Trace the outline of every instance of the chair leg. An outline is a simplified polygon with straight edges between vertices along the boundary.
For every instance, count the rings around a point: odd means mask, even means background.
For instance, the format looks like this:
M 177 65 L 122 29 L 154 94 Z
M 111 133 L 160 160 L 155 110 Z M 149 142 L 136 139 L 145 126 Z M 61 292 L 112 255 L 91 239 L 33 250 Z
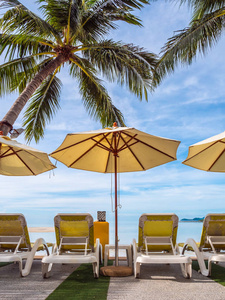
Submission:
M 180 263 L 182 273 L 184 277 L 184 278 L 189 279 L 192 277 L 192 263 L 182 263 L 181 265 Z
M 127 250 L 127 256 L 128 266 L 132 268 L 132 245 L 130 245 L 130 246 Z
M 21 277 L 23 277 L 23 263 L 21 258 L 21 261 L 14 261 L 14 264 L 18 263 L 19 265 L 19 269 Z
M 54 264 L 50 263 L 51 264 L 47 263 L 42 263 L 42 274 L 43 278 L 49 278 L 51 276 L 51 272 L 52 266 Z
M 96 262 L 92 264 L 93 266 L 94 279 L 95 278 L 99 278 L 99 266 L 97 262 Z
M 133 264 L 135 265 L 134 269 L 134 272 L 135 278 L 139 278 L 140 276 L 140 263 L 137 262 Z
M 104 266 L 107 266 L 108 264 L 108 260 L 109 250 L 107 246 L 105 246 L 104 257 Z
M 211 276 L 211 274 L 212 262 L 210 258 L 209 257 L 208 264 L 208 276 Z

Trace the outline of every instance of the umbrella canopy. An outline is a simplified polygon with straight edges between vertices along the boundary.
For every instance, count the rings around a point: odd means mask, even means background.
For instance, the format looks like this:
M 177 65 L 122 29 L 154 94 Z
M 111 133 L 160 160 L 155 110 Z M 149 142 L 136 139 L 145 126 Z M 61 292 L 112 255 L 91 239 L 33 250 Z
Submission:
M 190 146 L 189 149 L 188 157 L 183 162 L 183 164 L 202 170 L 213 172 L 225 172 L 225 132 L 224 132 L 220 134 L 219 134 Z
M 116 123 L 113 128 L 109 128 L 93 131 L 70 134 L 68 134 L 63 142 L 50 156 L 65 164 L 69 167 L 79 169 L 105 173 L 115 173 L 115 249 L 116 267 L 118 264 L 118 243 L 117 220 L 117 173 L 126 172 L 143 171 L 171 161 L 176 160 L 176 152 L 180 142 L 151 135 L 130 127 L 116 127 Z
M 68 134 L 62 144 L 53 152 L 49 155 L 52 157 L 72 168 L 104 173 L 115 173 L 115 167 L 114 158 L 116 155 L 118 161 L 117 172 L 126 172 L 143 171 L 171 161 L 176 160 L 176 154 L 177 148 L 180 142 L 151 135 L 135 129 L 127 127 L 118 127 L 114 129 L 105 129 L 79 133 Z
M 25 145 L 21 144 L 14 140 L 11 140 L 9 137 L 0 135 L 0 174 L 4 175 L 13 176 L 23 176 L 36 175 L 50 170 L 56 168 L 49 159 L 47 154 L 43 152 Z

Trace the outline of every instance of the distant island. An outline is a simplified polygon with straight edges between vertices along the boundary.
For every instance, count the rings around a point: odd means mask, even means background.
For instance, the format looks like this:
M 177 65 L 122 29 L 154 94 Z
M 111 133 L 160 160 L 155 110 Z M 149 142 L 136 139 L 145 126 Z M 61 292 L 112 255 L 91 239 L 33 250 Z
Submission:
M 203 216 L 202 218 L 198 218 L 188 219 L 184 218 L 179 221 L 181 222 L 203 222 L 204 218 Z

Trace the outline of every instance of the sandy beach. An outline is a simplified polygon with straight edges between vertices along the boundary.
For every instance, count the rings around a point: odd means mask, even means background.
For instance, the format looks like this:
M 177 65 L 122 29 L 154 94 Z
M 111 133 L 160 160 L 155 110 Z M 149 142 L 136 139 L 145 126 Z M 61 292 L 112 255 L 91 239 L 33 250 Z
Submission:
M 30 232 L 54 232 L 54 227 L 29 227 L 28 230 Z

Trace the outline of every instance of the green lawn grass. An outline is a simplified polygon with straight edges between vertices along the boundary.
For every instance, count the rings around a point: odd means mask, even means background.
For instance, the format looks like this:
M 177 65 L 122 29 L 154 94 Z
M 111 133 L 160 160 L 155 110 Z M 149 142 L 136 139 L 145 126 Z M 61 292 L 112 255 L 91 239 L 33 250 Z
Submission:
M 0 265 L 0 267 L 6 266 L 7 265 L 12 263 L 10 262 L 11 263 L 8 262 L 1 262 Z
M 97 279 L 94 278 L 91 264 L 82 264 L 81 266 L 70 275 L 69 275 L 67 279 L 63 282 L 48 296 L 47 300 L 63 299 L 87 300 L 91 299 L 106 300 L 107 298 L 107 294 L 109 285 L 110 277 L 101 276 Z
M 216 264 L 212 264 L 212 270 L 211 274 L 212 274 L 209 278 L 213 279 L 213 280 L 222 285 L 225 286 L 225 268 L 220 266 Z M 200 269 L 197 261 L 193 261 L 192 264 L 193 269 L 197 271 Z

